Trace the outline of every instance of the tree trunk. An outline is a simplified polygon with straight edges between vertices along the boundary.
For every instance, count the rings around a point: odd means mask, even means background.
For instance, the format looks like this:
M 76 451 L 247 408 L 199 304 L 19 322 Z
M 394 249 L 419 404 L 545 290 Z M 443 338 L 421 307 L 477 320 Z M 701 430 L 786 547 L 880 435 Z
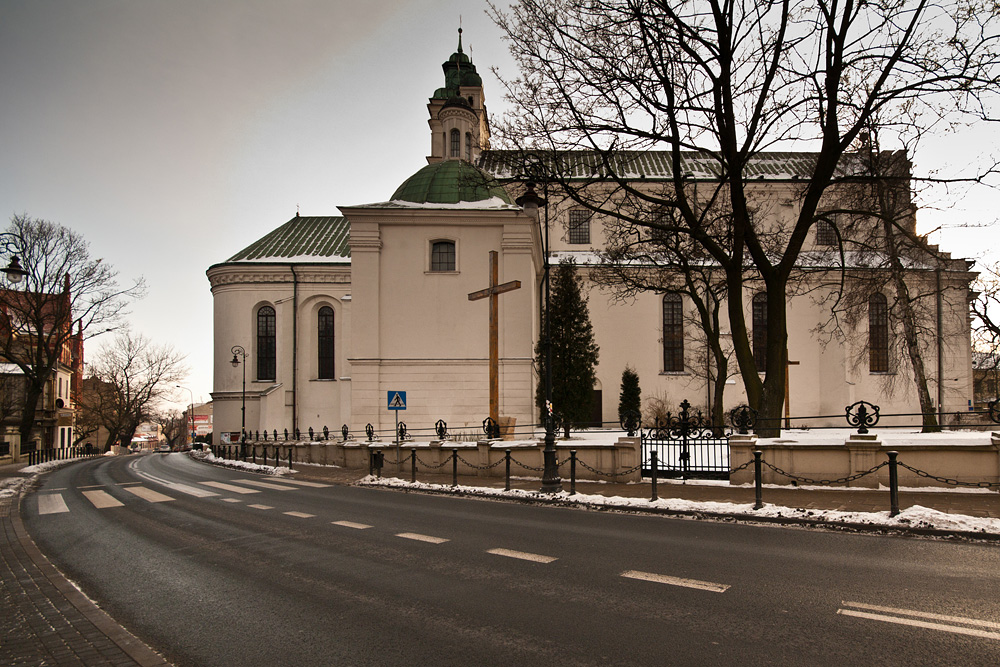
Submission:
M 26 445 L 32 442 L 32 437 L 34 433 L 34 424 L 37 412 L 38 401 L 43 396 L 43 387 L 36 386 L 26 378 L 25 389 L 25 398 L 21 418 L 19 425 L 20 445 L 18 454 L 25 449 Z

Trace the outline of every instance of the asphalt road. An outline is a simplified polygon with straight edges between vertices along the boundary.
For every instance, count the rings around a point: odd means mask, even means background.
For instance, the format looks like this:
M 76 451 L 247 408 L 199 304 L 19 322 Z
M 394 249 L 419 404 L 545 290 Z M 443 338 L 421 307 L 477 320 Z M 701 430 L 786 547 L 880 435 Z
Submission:
M 584 511 L 341 486 L 310 486 L 195 463 L 180 453 L 91 460 L 56 470 L 23 505 L 25 524 L 43 552 L 107 612 L 177 665 L 558 665 L 779 664 L 1000 665 L 1000 548 L 995 546 Z

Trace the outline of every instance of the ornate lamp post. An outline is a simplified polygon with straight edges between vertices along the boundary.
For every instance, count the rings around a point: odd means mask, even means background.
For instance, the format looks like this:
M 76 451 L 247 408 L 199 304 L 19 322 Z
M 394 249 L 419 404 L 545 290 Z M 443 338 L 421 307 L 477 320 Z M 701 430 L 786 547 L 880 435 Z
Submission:
M 539 196 L 534 189 L 535 183 L 527 182 L 525 194 L 515 200 L 516 204 L 524 209 L 525 213 L 534 219 L 541 228 L 542 222 L 538 207 L 544 207 L 544 227 L 542 231 L 544 307 L 544 329 L 542 333 L 543 347 L 545 354 L 545 390 L 546 402 L 542 416 L 545 429 L 543 456 L 543 475 L 541 493 L 558 493 L 562 491 L 555 446 L 555 428 L 552 403 L 552 378 L 550 316 L 549 310 L 550 296 L 549 226 L 547 200 Z
M 22 239 L 17 235 L 10 233 L 0 233 L 0 242 L 5 252 L 11 254 L 11 259 L 8 265 L 3 271 L 7 280 L 12 286 L 16 286 L 25 277 L 27 273 L 20 264 L 18 253 L 23 252 L 24 245 Z M 22 444 L 19 439 L 16 447 L 11 447 L 12 462 L 19 462 Z
M 241 455 L 245 460 L 246 436 L 245 409 L 246 381 L 246 351 L 242 346 L 236 345 L 231 349 L 233 356 L 231 363 L 234 368 L 238 367 L 242 364 L 242 381 L 241 404 L 241 435 L 240 439 L 241 451 Z

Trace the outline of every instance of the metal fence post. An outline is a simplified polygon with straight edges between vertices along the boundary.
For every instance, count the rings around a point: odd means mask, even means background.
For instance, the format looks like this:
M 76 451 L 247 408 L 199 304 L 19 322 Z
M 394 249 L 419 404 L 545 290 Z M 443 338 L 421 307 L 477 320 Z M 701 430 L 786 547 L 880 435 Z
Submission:
M 510 491 L 511 467 L 511 450 L 506 448 L 505 453 L 505 466 L 506 470 L 505 475 L 505 491 Z
M 453 487 L 457 486 L 457 474 L 458 460 L 457 449 L 452 449 L 452 464 L 453 480 L 452 485 Z
M 650 455 L 651 459 L 651 502 L 658 500 L 657 480 L 658 470 L 658 455 L 656 450 L 652 448 Z
M 576 481 L 576 450 L 570 450 L 570 475 L 571 479 L 570 490 L 570 495 L 576 494 L 576 487 L 575 489 Z
M 755 499 L 754 510 L 763 508 L 762 495 L 762 462 L 761 458 L 762 454 L 762 450 L 754 450 L 754 467 L 755 489 Z
M 899 514 L 898 489 L 897 462 L 898 451 L 889 451 L 887 453 L 889 460 L 889 476 L 890 498 L 890 516 L 893 517 Z
M 416 469 L 417 465 L 416 456 L 416 450 L 415 448 L 411 450 L 411 483 L 415 483 L 416 479 Z
M 288 454 L 288 466 L 289 470 L 292 470 L 293 466 L 293 450 L 294 449 L 290 448 Z

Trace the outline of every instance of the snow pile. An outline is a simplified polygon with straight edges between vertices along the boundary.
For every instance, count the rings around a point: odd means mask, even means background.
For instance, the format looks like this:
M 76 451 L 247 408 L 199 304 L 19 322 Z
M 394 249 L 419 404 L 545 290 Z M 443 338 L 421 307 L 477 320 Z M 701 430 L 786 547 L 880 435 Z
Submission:
M 828 510 L 791 508 L 765 503 L 763 508 L 754 511 L 753 504 L 694 501 L 675 498 L 662 498 L 656 501 L 639 498 L 561 492 L 557 494 L 542 494 L 534 491 L 497 489 L 487 487 L 455 486 L 417 482 L 413 483 L 397 478 L 380 478 L 368 476 L 358 482 L 363 485 L 405 488 L 527 500 L 555 500 L 580 505 L 611 508 L 651 509 L 672 512 L 732 516 L 744 519 L 764 518 L 849 525 L 881 526 L 898 529 L 927 529 L 987 534 L 1000 534 L 1000 519 L 974 517 L 960 514 L 950 514 L 916 505 L 901 511 L 896 517 L 890 517 L 888 511 L 874 512 L 851 512 Z
M 28 476 L 22 477 L 18 477 L 0 478 L 0 499 L 11 497 L 15 495 L 22 490 L 34 479 L 43 473 L 66 465 L 78 461 L 85 460 L 86 457 L 51 461 L 25 467 L 20 470 L 20 474 Z
M 236 460 L 225 459 L 216 457 L 210 450 L 190 450 L 190 456 L 194 459 L 216 465 L 257 473 L 279 476 L 283 476 L 291 474 L 295 472 L 287 467 L 277 467 L 258 464 Z

